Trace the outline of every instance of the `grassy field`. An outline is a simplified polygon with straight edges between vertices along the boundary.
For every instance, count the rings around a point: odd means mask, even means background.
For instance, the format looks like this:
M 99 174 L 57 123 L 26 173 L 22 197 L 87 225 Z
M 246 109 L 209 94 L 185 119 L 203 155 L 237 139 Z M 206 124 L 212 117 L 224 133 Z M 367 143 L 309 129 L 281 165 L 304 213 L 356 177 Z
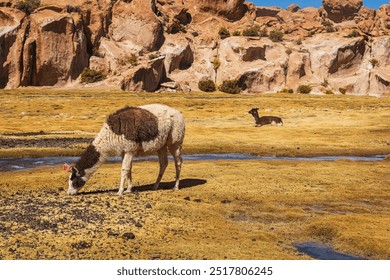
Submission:
M 66 195 L 67 175 L 58 167 L 37 168 L 32 170 L 0 173 L 0 259 L 309 259 L 295 249 L 294 243 L 312 241 L 331 244 L 336 250 L 369 259 L 390 259 L 390 161 L 370 162 L 356 162 L 341 160 L 332 162 L 246 161 L 221 161 L 184 161 L 180 191 L 168 190 L 173 187 L 174 171 L 172 162 L 167 168 L 161 190 L 152 191 L 151 186 L 158 172 L 158 164 L 154 162 L 136 162 L 133 170 L 136 192 L 122 197 L 114 196 L 119 184 L 120 164 L 105 164 L 86 185 L 80 195 L 72 197 Z M 237 95 L 193 93 L 188 94 L 156 93 L 127 93 L 115 91 L 78 91 L 30 89 L 0 92 L 0 141 L 19 141 L 15 147 L 5 146 L 0 147 L 0 156 L 22 157 L 56 155 L 78 155 L 86 144 L 99 130 L 106 116 L 124 105 L 134 106 L 149 103 L 164 103 L 180 109 L 185 116 L 187 128 L 184 153 L 223 153 L 232 152 L 275 156 L 365 155 L 390 154 L 390 98 L 299 95 L 295 94 Z M 254 127 L 254 119 L 246 112 L 253 107 L 260 107 L 260 114 L 281 116 L 285 126 Z M 87 140 L 63 146 L 23 146 L 39 139 L 43 143 L 65 138 Z

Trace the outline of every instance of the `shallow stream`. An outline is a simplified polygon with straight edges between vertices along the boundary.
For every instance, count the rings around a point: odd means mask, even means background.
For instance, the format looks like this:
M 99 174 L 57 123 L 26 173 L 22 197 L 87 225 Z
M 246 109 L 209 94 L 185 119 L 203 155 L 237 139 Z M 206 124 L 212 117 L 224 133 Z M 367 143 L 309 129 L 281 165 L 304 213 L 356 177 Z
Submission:
M 225 154 L 203 154 L 183 155 L 183 161 L 190 161 L 205 160 L 209 161 L 220 160 L 254 160 L 273 161 L 277 160 L 286 161 L 334 161 L 344 159 L 355 161 L 380 161 L 385 159 L 385 155 L 369 156 L 330 156 L 308 157 L 287 157 L 265 156 L 257 156 L 245 154 L 233 153 L 229 153 Z M 73 163 L 77 161 L 79 157 L 45 157 L 41 158 L 0 158 L 0 172 L 22 170 L 31 169 L 36 167 L 49 166 L 54 166 L 65 163 Z M 135 161 L 143 161 L 150 160 L 155 161 L 159 160 L 157 156 L 150 156 L 148 157 L 140 157 L 135 159 Z M 108 158 L 109 163 L 121 162 L 122 158 L 118 157 Z M 172 160 L 171 156 L 168 160 Z

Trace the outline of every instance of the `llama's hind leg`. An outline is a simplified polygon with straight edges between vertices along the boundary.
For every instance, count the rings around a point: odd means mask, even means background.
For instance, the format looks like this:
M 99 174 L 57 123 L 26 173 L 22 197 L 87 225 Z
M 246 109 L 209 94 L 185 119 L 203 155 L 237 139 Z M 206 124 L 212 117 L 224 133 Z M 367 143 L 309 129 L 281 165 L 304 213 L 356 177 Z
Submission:
M 154 185 L 153 189 L 156 190 L 158 189 L 160 183 L 164 173 L 168 164 L 167 150 L 165 145 L 164 147 L 159 150 L 158 149 L 159 166 L 160 164 L 159 174 Z
M 120 186 L 117 194 L 120 195 L 122 195 L 124 191 L 124 187 L 126 179 L 129 180 L 127 179 L 131 178 L 131 170 L 132 154 L 126 153 L 123 158 L 122 165 L 121 173 L 121 177 Z M 129 187 L 129 190 L 131 190 L 131 184 L 127 187 Z
M 169 147 L 170 152 L 174 158 L 176 171 L 175 185 L 173 189 L 176 190 L 180 189 L 179 188 L 180 174 L 181 173 L 182 159 L 181 155 L 182 149 L 181 145 L 179 146 L 175 146 Z

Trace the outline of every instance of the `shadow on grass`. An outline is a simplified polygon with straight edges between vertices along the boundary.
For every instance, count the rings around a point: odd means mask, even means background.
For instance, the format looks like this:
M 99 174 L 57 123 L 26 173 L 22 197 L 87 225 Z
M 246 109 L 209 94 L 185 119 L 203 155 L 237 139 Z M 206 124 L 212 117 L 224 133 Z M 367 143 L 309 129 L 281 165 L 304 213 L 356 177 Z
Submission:
M 205 184 L 207 183 L 207 180 L 201 179 L 190 178 L 186 179 L 180 180 L 180 189 L 190 188 L 193 187 Z M 154 184 L 146 184 L 148 185 L 134 186 L 131 190 L 136 193 L 137 192 L 151 191 L 155 190 L 153 188 Z M 85 192 L 81 192 L 80 195 L 91 195 L 98 194 L 111 193 L 115 194 L 118 190 L 118 188 L 114 189 L 104 190 L 100 190 Z M 172 181 L 170 182 L 161 182 L 158 190 L 169 190 L 174 188 L 175 182 L 176 181 Z

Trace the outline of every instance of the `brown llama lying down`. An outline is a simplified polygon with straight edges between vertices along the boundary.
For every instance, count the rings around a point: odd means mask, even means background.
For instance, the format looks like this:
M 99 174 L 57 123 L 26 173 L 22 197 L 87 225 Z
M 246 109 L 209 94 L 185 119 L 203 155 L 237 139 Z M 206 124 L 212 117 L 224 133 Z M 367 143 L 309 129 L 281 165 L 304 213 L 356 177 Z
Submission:
M 252 115 L 255 119 L 256 125 L 258 127 L 260 127 L 264 125 L 270 124 L 272 125 L 283 126 L 283 122 L 281 118 L 280 117 L 272 116 L 265 116 L 259 117 L 258 112 L 259 108 L 252 108 L 248 113 Z

